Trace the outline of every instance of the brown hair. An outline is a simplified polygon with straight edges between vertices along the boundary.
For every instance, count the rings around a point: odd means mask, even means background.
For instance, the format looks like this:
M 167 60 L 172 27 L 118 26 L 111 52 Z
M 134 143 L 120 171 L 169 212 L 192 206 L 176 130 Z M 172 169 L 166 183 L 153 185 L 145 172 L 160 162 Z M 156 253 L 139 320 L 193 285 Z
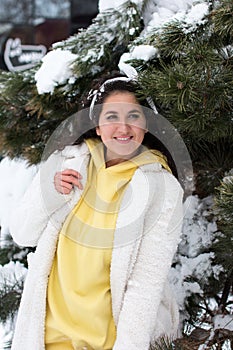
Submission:
M 155 149 L 161 152 L 167 159 L 168 164 L 172 171 L 173 175 L 177 177 L 177 169 L 170 153 L 164 144 L 159 140 L 159 129 L 156 120 L 157 113 L 151 108 L 148 101 L 140 92 L 140 87 L 136 81 L 128 79 L 124 80 L 111 79 L 117 77 L 121 78 L 125 76 L 119 74 L 114 76 L 108 77 L 107 81 L 102 78 L 99 80 L 94 82 L 93 88 L 87 96 L 83 98 L 83 107 L 79 114 L 78 126 L 81 136 L 76 140 L 75 144 L 81 144 L 85 139 L 92 138 L 96 138 L 101 139 L 97 136 L 95 128 L 98 124 L 99 116 L 101 112 L 104 101 L 114 92 L 118 91 L 123 93 L 128 92 L 134 94 L 140 105 L 147 108 L 144 109 L 144 113 L 147 120 L 147 127 L 148 131 L 145 135 L 142 144 L 151 149 Z M 92 111 L 89 110 L 92 103 Z M 93 102 L 93 98 L 95 98 L 94 105 Z M 90 119 L 90 113 L 92 114 Z

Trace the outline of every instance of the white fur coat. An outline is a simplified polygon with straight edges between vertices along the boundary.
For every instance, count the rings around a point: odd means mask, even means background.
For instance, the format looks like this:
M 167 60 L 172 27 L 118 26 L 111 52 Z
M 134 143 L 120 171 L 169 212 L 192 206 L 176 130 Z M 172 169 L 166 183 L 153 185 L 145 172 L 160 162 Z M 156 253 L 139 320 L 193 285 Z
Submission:
M 178 324 L 178 310 L 167 281 L 167 276 L 180 236 L 182 221 L 182 200 L 183 192 L 177 180 L 157 163 L 153 163 L 137 169 L 124 195 L 118 217 L 114 238 L 111 266 L 110 279 L 112 298 L 112 309 L 117 331 L 117 335 L 113 350 L 148 350 L 150 342 L 164 334 L 176 336 Z M 82 182 L 85 187 L 88 160 L 90 156 L 86 143 L 79 146 L 69 146 L 60 152 L 56 151 L 41 167 L 12 217 L 10 229 L 15 242 L 22 246 L 37 246 L 35 253 L 29 254 L 29 267 L 15 329 L 12 350 L 45 350 L 44 339 L 44 330 L 46 310 L 46 293 L 48 278 L 54 255 L 59 231 L 67 215 L 79 200 L 82 191 L 76 188 L 68 195 L 63 195 L 56 192 L 53 182 L 55 172 L 69 168 L 79 171 L 83 177 Z

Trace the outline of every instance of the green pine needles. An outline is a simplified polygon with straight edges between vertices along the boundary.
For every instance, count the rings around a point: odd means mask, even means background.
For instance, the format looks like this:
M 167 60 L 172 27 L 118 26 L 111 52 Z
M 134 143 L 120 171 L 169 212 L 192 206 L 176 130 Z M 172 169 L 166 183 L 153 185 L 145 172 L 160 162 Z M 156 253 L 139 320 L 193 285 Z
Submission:
M 131 41 L 137 37 L 142 29 L 141 22 L 141 14 L 138 10 L 137 6 L 132 1 L 128 1 L 122 4 L 118 9 L 105 11 L 101 13 L 93 20 L 93 24 L 89 26 L 86 30 L 82 30 L 77 34 L 62 42 L 54 44 L 53 47 L 55 49 L 59 48 L 71 51 L 73 53 L 78 55 L 74 65 L 73 71 L 76 78 L 84 77 L 89 75 L 93 76 L 102 71 L 108 69 L 112 69 L 116 67 L 121 54 L 125 51 L 130 41 Z
M 39 67 L 38 66 L 25 72 L 16 73 L 4 72 L 0 72 L 0 151 L 2 155 L 7 155 L 11 157 L 20 156 L 28 160 L 30 164 L 35 164 L 39 162 L 45 145 L 52 133 L 61 122 L 79 109 L 79 105 L 82 94 L 89 89 L 90 83 L 93 78 L 111 69 L 116 69 L 119 59 L 122 54 L 126 49 L 129 42 L 139 35 L 142 29 L 141 16 L 141 12 L 136 6 L 134 2 L 128 1 L 117 10 L 112 9 L 98 15 L 91 26 L 64 41 L 54 45 L 54 49 L 69 50 L 78 55 L 73 68 L 73 79 L 72 84 L 57 85 L 53 94 L 49 93 L 38 95 L 34 76 Z
M 152 344 L 151 345 L 149 350 L 182 350 L 181 347 L 178 346 L 178 347 L 174 345 L 174 344 L 171 340 L 166 337 L 163 337 L 156 341 Z
M 233 176 L 232 171 L 227 175 L 225 176 L 216 190 L 215 202 L 218 214 L 218 225 L 222 233 L 217 241 L 215 242 L 214 247 L 216 258 L 220 264 L 224 266 L 225 270 L 230 275 L 232 275 L 231 280 L 231 287 L 233 282 L 233 259 L 232 261 L 233 243 L 232 235 L 233 229 L 233 217 L 232 213 L 233 203 Z
M 1 283 L 0 294 L 0 307 L 1 311 L 0 316 L 0 322 L 4 324 L 5 323 L 9 320 L 13 321 L 14 318 L 17 311 L 19 307 L 20 302 L 23 289 L 24 280 L 22 278 L 21 280 L 15 279 L 15 283 L 9 283 L 9 281 L 5 279 L 5 283 Z

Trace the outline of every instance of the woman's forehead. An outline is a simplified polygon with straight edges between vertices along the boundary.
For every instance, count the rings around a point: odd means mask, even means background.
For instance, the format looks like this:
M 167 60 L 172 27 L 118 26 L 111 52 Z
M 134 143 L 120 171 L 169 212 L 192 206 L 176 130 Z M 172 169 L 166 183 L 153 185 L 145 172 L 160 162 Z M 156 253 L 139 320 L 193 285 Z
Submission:
M 126 91 L 122 92 L 123 91 L 115 91 L 105 98 L 103 105 L 108 104 L 116 103 L 121 104 L 134 104 L 139 105 L 139 103 L 134 93 Z

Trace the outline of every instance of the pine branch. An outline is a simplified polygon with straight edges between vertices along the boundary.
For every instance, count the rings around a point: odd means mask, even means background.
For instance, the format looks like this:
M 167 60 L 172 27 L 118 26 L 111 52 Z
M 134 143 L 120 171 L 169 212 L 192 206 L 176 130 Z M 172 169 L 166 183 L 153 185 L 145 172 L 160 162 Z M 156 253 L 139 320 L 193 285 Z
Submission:
M 233 248 L 232 234 L 233 228 L 233 219 L 232 215 L 233 199 L 233 177 L 230 172 L 229 176 L 226 175 L 221 182 L 221 184 L 216 188 L 215 203 L 216 208 L 218 215 L 218 227 L 221 232 L 219 236 L 217 241 L 213 245 L 213 249 L 215 253 L 215 259 L 217 263 L 221 264 L 224 268 L 229 279 L 233 268 L 232 254 Z
M 14 283 L 9 283 L 9 281 L 5 280 L 2 282 L 0 290 L 0 307 L 1 311 L 0 316 L 0 323 L 4 323 L 9 320 L 13 320 L 16 313 L 19 307 L 20 302 L 23 289 L 24 281 L 24 279 L 16 280 L 16 277 Z
M 157 340 L 152 344 L 151 343 L 150 348 L 149 350 L 183 350 L 182 346 L 178 344 L 175 344 L 172 340 L 167 337 L 161 337 L 161 338 Z
M 6 342 L 5 342 L 3 346 L 3 350 L 11 350 L 12 342 L 13 341 L 8 341 Z
M 77 35 L 75 35 L 64 41 L 53 45 L 54 49 L 59 48 L 69 50 L 78 55 L 77 60 L 75 61 L 73 70 L 76 78 L 79 78 L 88 75 L 93 76 L 107 68 L 112 69 L 116 68 L 120 55 L 126 50 L 127 46 L 141 31 L 141 13 L 135 3 L 129 0 L 117 8 L 108 10 L 101 13 L 93 20 L 93 24 L 89 26 L 86 30 L 79 31 Z
M 230 295 L 231 290 L 233 285 L 233 270 L 232 270 L 229 275 L 226 279 L 224 287 L 220 301 L 220 304 L 222 312 L 224 313 L 226 310 L 228 299 Z
M 161 57 L 166 59 L 170 57 L 173 58 L 177 57 L 184 54 L 185 48 L 189 45 L 194 42 L 194 38 L 198 39 L 197 31 L 195 34 L 189 32 L 185 32 L 182 23 L 178 22 L 179 21 L 175 21 L 164 25 L 163 30 L 157 30 L 151 31 L 146 39 L 147 43 L 156 47 L 159 49 Z
M 194 140 L 190 143 L 189 148 L 190 153 L 191 153 L 195 171 L 196 175 L 196 181 L 197 191 L 202 197 L 211 194 L 215 192 L 215 188 L 220 185 L 222 179 L 225 173 L 229 171 L 232 167 L 233 161 L 233 155 L 231 151 L 231 146 L 232 142 L 231 139 L 220 139 L 215 142 L 207 142 L 203 140 L 200 141 Z
M 233 219 L 232 215 L 233 201 L 233 175 L 229 174 L 229 176 L 226 175 L 226 176 L 222 181 L 219 187 L 216 188 L 217 193 L 216 194 L 215 202 L 219 212 L 220 217 L 220 221 L 224 224 L 227 224 L 232 230 L 233 228 Z
M 232 0 L 222 0 L 217 8 L 212 13 L 212 19 L 214 23 L 216 33 L 221 36 L 222 36 L 223 40 L 229 40 L 229 37 L 232 43 L 233 33 L 233 5 Z
M 142 3 L 142 12 L 146 11 L 146 9 L 154 2 L 151 0 L 143 0 Z
M 32 69 L 22 73 L 0 73 L 0 140 L 0 151 L 4 156 L 17 157 L 21 156 L 29 160 L 29 164 L 35 164 L 39 162 L 45 145 L 52 133 L 62 121 L 77 111 L 83 93 L 89 89 L 90 83 L 94 76 L 98 76 L 109 70 L 114 70 L 117 66 L 121 54 L 126 50 L 128 43 L 138 35 L 142 28 L 141 17 L 141 13 L 133 1 L 128 1 L 117 9 L 112 9 L 99 14 L 91 26 L 75 35 L 62 42 L 54 44 L 54 49 L 59 48 L 69 50 L 77 54 L 77 59 L 74 65 L 74 76 L 77 80 L 72 84 L 67 83 L 56 87 L 53 95 L 49 94 L 38 95 L 35 82 L 34 76 L 38 66 Z
M 11 237 L 12 236 L 6 236 L 4 240 L 1 240 L 0 253 L 0 265 L 4 266 L 5 265 L 9 263 L 11 261 L 15 262 L 18 261 L 24 265 L 26 268 L 27 266 L 27 253 L 32 252 L 36 249 L 34 248 L 21 248 L 17 245 L 16 245 Z
M 230 64 L 223 60 L 215 49 L 205 50 L 205 45 L 202 50 L 198 50 L 199 45 L 198 43 L 196 49 L 192 48 L 182 60 L 178 59 L 167 64 L 161 58 L 159 66 L 152 66 L 140 73 L 139 78 L 145 96 L 151 96 L 159 106 L 161 111 L 178 129 L 182 135 L 186 134 L 196 139 L 196 138 L 210 141 L 215 141 L 220 138 L 227 137 L 232 138 L 233 134 L 233 123 L 231 118 L 233 107 L 231 97 L 233 93 L 232 89 L 233 83 L 231 71 L 233 62 Z

